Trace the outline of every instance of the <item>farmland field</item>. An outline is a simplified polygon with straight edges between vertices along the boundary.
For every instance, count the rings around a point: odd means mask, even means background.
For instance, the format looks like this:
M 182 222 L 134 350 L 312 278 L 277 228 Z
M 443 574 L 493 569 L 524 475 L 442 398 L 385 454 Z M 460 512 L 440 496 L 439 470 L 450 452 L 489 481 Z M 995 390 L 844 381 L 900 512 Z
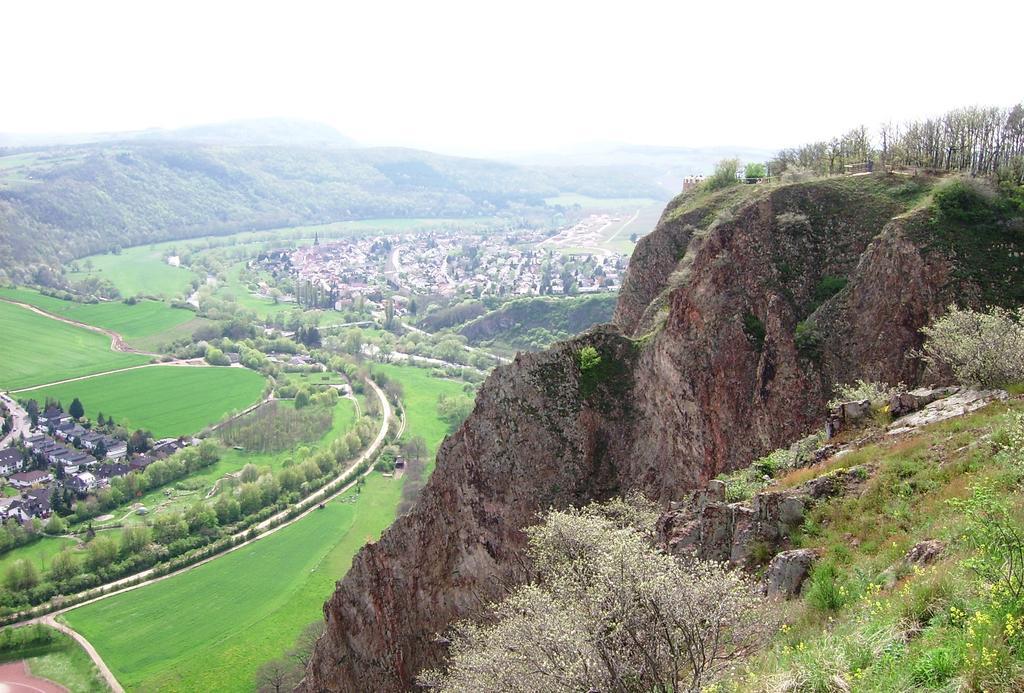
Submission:
M 131 430 L 137 428 L 149 429 L 157 438 L 196 434 L 206 426 L 218 421 L 232 410 L 241 410 L 258 400 L 264 387 L 265 379 L 256 372 L 241 368 L 211 367 L 155 366 L 110 374 L 18 394 L 22 397 L 43 401 L 47 396 L 60 400 L 65 406 L 75 397 L 80 398 L 88 417 L 95 417 L 101 412 L 114 417 L 117 423 Z
M 266 660 L 281 655 L 307 624 L 322 617 L 321 606 L 365 540 L 378 536 L 394 518 L 402 483 L 372 474 L 359 495 L 354 490 L 300 521 L 250 545 L 183 574 L 66 613 L 63 619 L 90 640 L 127 690 L 222 691 L 253 691 L 255 670 Z
M 189 270 L 168 265 L 165 257 L 172 244 L 161 244 L 137 246 L 125 249 L 118 254 L 93 255 L 79 262 L 79 271 L 69 273 L 69 279 L 80 280 L 88 275 L 107 279 L 116 286 L 123 296 L 145 295 L 150 296 L 163 296 L 167 298 L 182 297 L 189 291 L 191 281 L 197 276 Z M 86 263 L 92 266 L 86 270 Z
M 245 263 L 237 263 L 231 267 L 227 274 L 227 282 L 217 289 L 215 295 L 219 298 L 226 299 L 230 298 L 241 308 L 255 312 L 259 317 L 272 316 L 281 313 L 289 312 L 299 307 L 294 303 L 282 302 L 275 304 L 271 298 L 261 298 L 251 293 L 248 288 L 241 280 L 239 276 Z
M 44 295 L 32 290 L 22 289 L 0 289 L 0 297 L 33 305 L 48 312 L 79 322 L 111 330 L 119 333 L 127 340 L 155 335 L 194 319 L 196 315 L 188 310 L 171 307 L 158 301 L 142 301 L 134 305 L 129 305 L 119 301 L 93 304 L 78 303 Z
M 255 672 L 264 661 L 283 655 L 305 625 L 322 617 L 321 606 L 348 568 L 355 553 L 369 539 L 375 538 L 394 520 L 403 482 L 371 473 L 360 493 L 350 491 L 339 500 L 266 538 L 184 574 L 68 612 L 64 620 L 90 640 L 124 686 L 130 690 L 205 690 L 252 691 Z M 461 383 L 431 378 L 427 370 L 405 366 L 384 365 L 377 367 L 404 384 L 409 435 L 423 435 L 433 456 L 447 429 L 435 410 L 439 394 L 463 392 Z
M 3 359 L 0 363 L 0 388 L 11 389 L 20 388 L 147 363 L 149 357 L 111 351 L 111 341 L 109 337 L 48 318 L 24 308 L 0 301 L 0 332 L 4 337 Z

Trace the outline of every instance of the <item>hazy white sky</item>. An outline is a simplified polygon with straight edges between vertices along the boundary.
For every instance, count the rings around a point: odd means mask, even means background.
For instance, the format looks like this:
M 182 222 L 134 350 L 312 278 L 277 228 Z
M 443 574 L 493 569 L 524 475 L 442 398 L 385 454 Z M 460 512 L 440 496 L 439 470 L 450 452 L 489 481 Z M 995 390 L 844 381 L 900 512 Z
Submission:
M 730 143 L 774 147 L 825 137 L 856 124 L 937 114 L 957 105 L 1008 105 L 1024 99 L 1021 49 L 1024 3 L 1016 0 L 957 2 L 904 0 L 671 2 L 445 1 L 274 2 L 30 1 L 4 2 L 0 43 L 0 132 L 79 132 L 171 127 L 249 117 L 284 116 L 323 121 L 365 144 L 399 144 L 450 152 L 486 154 L 598 141 L 698 146 Z

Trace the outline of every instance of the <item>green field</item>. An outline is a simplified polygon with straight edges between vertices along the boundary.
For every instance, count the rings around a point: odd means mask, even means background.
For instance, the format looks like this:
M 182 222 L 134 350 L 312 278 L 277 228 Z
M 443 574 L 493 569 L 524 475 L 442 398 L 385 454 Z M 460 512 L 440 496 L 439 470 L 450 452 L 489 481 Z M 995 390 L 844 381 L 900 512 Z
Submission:
M 120 353 L 111 350 L 111 340 L 107 336 L 42 316 L 27 309 L 0 301 L 0 333 L 4 338 L 3 358 L 0 362 L 0 388 L 9 389 L 22 388 L 147 363 L 150 358 L 140 355 Z
M 195 314 L 189 310 L 174 308 L 158 301 L 142 301 L 134 305 L 129 305 L 119 301 L 92 304 L 78 303 L 48 296 L 26 289 L 0 289 L 0 297 L 30 304 L 48 312 L 79 322 L 115 331 L 127 340 L 156 335 L 174 328 L 195 318 Z
M 95 417 L 102 412 L 130 430 L 137 428 L 149 429 L 157 438 L 195 434 L 233 410 L 240 410 L 258 401 L 265 384 L 264 377 L 253 371 L 241 368 L 211 367 L 156 366 L 111 374 L 22 393 L 20 397 L 36 399 L 41 402 L 48 396 L 57 399 L 66 405 L 77 396 L 84 405 L 87 417 Z
M 27 627 L 44 629 L 50 636 L 49 644 L 29 645 L 6 650 L 0 654 L 0 661 L 10 661 L 25 660 L 31 674 L 55 682 L 76 693 L 102 693 L 110 690 L 85 650 L 69 636 L 47 626 L 36 625 Z
M 430 450 L 431 462 L 427 467 L 432 470 L 433 466 L 433 456 L 438 446 L 448 431 L 448 424 L 437 415 L 437 401 L 441 394 L 454 395 L 466 395 L 461 382 L 431 377 L 428 370 L 411 366 L 404 366 L 388 364 L 373 366 L 373 371 L 380 371 L 401 382 L 404 390 L 403 400 L 406 410 L 408 430 L 411 435 L 423 436 Z
M 354 503 L 338 500 L 264 539 L 178 576 L 71 611 L 62 618 L 91 641 L 127 690 L 162 691 L 253 691 L 255 672 L 262 662 L 281 655 L 307 624 L 322 617 L 321 606 L 363 542 L 379 535 L 393 520 L 401 489 L 400 482 L 372 474 L 360 495 L 352 491 L 341 498 L 357 498 Z
M 232 300 L 241 308 L 255 312 L 260 317 L 271 316 L 292 311 L 299 307 L 294 303 L 282 302 L 275 304 L 272 299 L 259 297 L 252 294 L 246 285 L 241 281 L 240 276 L 245 264 L 243 261 L 232 266 L 228 272 L 227 281 L 217 289 L 214 295 L 219 298 L 227 300 Z
M 144 295 L 148 296 L 183 297 L 189 292 L 191 282 L 197 276 L 189 270 L 168 265 L 165 258 L 172 244 L 163 243 L 127 248 L 117 254 L 92 255 L 78 262 L 79 271 L 69 273 L 69 279 L 78 280 L 91 276 L 108 279 L 125 296 Z M 87 264 L 91 264 L 91 269 L 86 270 Z
M 63 537 L 55 537 L 45 536 L 29 544 L 13 549 L 0 555 L 0 575 L 5 574 L 7 568 L 16 561 L 22 559 L 28 560 L 42 573 L 48 570 L 53 556 L 66 547 L 73 547 L 77 543 L 74 539 Z
M 322 604 L 347 569 L 355 553 L 368 540 L 375 538 L 394 520 L 403 481 L 371 474 L 359 495 L 351 491 L 343 497 L 357 499 L 354 504 L 337 501 L 269 537 L 187 573 L 67 613 L 66 621 L 94 644 L 128 690 L 253 690 L 253 674 L 264 661 L 283 655 L 306 624 L 322 617 Z M 463 391 L 460 383 L 431 378 L 427 370 L 404 366 L 379 366 L 404 384 L 410 435 L 423 435 L 433 455 L 448 428 L 435 412 L 438 395 Z

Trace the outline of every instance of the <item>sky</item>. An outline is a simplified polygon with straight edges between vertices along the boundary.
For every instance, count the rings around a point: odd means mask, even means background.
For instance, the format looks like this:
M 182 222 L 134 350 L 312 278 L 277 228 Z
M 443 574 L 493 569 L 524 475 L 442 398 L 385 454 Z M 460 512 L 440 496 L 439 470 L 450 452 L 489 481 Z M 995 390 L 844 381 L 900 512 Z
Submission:
M 132 1 L 6 2 L 2 11 L 0 133 L 102 132 L 175 127 L 254 117 L 292 117 L 326 122 L 362 144 L 410 146 L 449 153 L 481 155 L 553 150 L 596 141 L 701 147 L 731 144 L 773 148 L 829 137 L 857 125 L 932 116 L 963 105 L 1010 105 L 1024 100 L 1020 50 L 1024 2 L 980 0 L 952 3 L 939 0 L 768 2 L 531 1 L 310 2 Z

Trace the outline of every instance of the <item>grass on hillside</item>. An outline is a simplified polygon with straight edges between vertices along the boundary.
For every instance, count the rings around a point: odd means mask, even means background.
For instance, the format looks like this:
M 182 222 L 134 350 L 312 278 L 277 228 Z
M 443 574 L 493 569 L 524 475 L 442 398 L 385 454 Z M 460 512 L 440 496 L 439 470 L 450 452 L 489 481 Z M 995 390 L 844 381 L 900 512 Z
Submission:
M 986 565 L 998 567 L 993 574 L 1005 572 L 1000 543 L 1018 533 L 1013 545 L 1022 548 L 1019 530 L 1024 512 L 1024 402 L 1019 400 L 992 405 L 974 414 L 934 425 L 909 438 L 887 439 L 831 461 L 817 468 L 819 475 L 865 463 L 872 471 L 863 491 L 835 498 L 815 508 L 792 537 L 793 546 L 817 549 L 821 555 L 801 598 L 782 607 L 786 622 L 764 652 L 717 686 L 717 690 L 761 691 L 788 684 L 788 690 L 813 691 L 851 690 L 878 691 L 935 689 L 948 690 L 1020 690 L 1024 680 L 1024 597 L 1012 597 L 1007 584 L 982 573 Z M 948 546 L 933 565 L 916 569 L 901 562 L 905 553 L 919 541 L 941 539 Z M 1006 514 L 983 511 L 986 503 L 1006 506 Z M 807 480 L 805 472 L 785 481 L 788 486 Z M 1009 533 L 992 531 L 1002 525 Z
M 209 425 L 218 421 L 231 411 L 244 409 L 259 399 L 265 385 L 264 377 L 249 369 L 217 367 L 153 366 L 145 368 L 110 374 L 41 389 L 20 393 L 18 397 L 33 398 L 42 403 L 48 397 L 59 399 L 66 407 L 76 396 L 82 402 L 87 417 L 94 418 L 101 412 L 129 430 L 140 428 L 150 430 L 157 438 L 196 434 Z
M 355 553 L 367 541 L 376 537 L 393 521 L 401 497 L 402 481 L 371 474 L 359 494 L 353 489 L 342 497 L 356 501 L 336 501 L 277 533 L 190 572 L 67 613 L 66 622 L 90 639 L 127 689 L 252 691 L 255 672 L 264 661 L 282 656 L 305 625 L 322 617 L 322 605 L 348 568 Z M 462 384 L 431 378 L 428 371 L 411 366 L 378 366 L 404 384 L 409 435 L 424 435 L 432 457 L 448 429 L 437 415 L 437 396 L 462 392 Z
M 112 351 L 109 337 L 37 314 L 27 309 L 0 301 L 0 332 L 4 340 L 3 357 L 0 363 L 0 388 L 7 389 L 23 388 L 90 374 L 148 363 L 149 357 Z
M 0 297 L 30 304 L 48 312 L 79 322 L 115 331 L 128 340 L 156 335 L 174 328 L 195 318 L 195 314 L 188 310 L 172 307 L 158 301 L 142 301 L 134 305 L 129 305 L 119 301 L 90 304 L 67 301 L 26 289 L 5 289 L 0 289 Z
M 24 660 L 30 673 L 58 684 L 75 693 L 102 693 L 110 690 L 89 656 L 81 646 L 70 637 L 51 627 L 38 624 L 17 629 L 11 628 L 5 629 L 0 636 L 0 661 L 5 662 Z

